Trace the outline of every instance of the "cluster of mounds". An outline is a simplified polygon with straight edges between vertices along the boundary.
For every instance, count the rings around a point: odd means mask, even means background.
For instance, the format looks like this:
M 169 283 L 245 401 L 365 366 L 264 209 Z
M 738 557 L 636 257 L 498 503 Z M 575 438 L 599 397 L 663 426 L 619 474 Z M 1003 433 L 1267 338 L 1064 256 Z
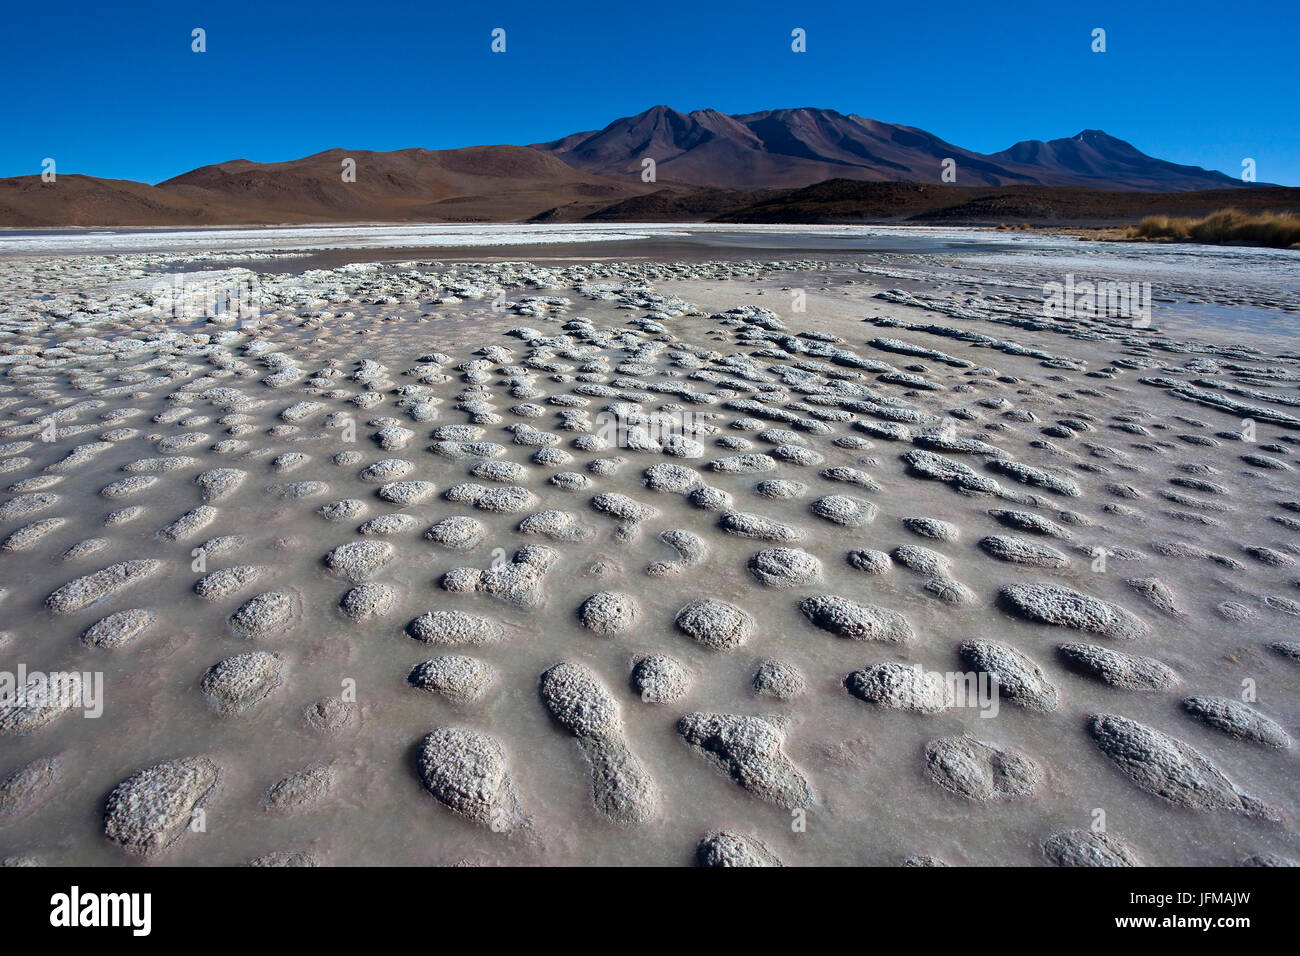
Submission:
M 163 258 L 0 263 L 11 288 L 0 324 L 0 561 L 3 659 L 40 672 L 0 702 L 0 861 L 101 862 L 125 852 L 169 861 L 291 866 L 349 862 L 334 833 L 366 827 L 384 861 L 451 862 L 470 850 L 491 862 L 600 860 L 615 840 L 709 867 L 820 863 L 813 847 L 834 844 L 873 860 L 870 794 L 959 839 L 899 849 L 890 861 L 916 867 L 1003 860 L 1073 866 L 1289 860 L 1296 843 L 1287 788 L 1294 726 L 1300 574 L 1299 357 L 1174 337 L 1103 319 L 1051 319 L 984 287 L 987 266 L 944 278 L 888 260 L 850 272 L 830 261 L 353 266 L 261 275 L 259 308 L 234 315 L 171 312 L 140 282 Z M 784 282 L 858 295 L 816 317 L 734 302 Z M 234 860 L 187 832 L 217 808 L 255 843 Z M 720 285 L 735 306 L 710 314 L 656 284 Z M 107 678 L 105 718 L 74 721 L 96 671 Z M 1188 828 L 1183 843 L 1140 828 L 1153 811 Z M 1125 836 L 1069 825 L 1099 804 Z M 89 800 L 103 816 L 92 846 L 77 833 Z M 806 813 L 818 836 L 803 841 L 789 823 Z

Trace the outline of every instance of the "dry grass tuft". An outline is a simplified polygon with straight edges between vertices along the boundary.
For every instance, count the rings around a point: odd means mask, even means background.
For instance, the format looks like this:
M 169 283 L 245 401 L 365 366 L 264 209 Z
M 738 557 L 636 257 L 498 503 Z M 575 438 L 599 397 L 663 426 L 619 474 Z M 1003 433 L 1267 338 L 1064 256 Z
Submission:
M 1138 225 L 1127 227 L 1127 238 L 1138 239 L 1189 241 L 1212 244 L 1245 244 L 1281 248 L 1300 248 L 1300 217 L 1285 212 L 1244 213 L 1228 207 L 1201 218 L 1150 216 L 1141 220 Z

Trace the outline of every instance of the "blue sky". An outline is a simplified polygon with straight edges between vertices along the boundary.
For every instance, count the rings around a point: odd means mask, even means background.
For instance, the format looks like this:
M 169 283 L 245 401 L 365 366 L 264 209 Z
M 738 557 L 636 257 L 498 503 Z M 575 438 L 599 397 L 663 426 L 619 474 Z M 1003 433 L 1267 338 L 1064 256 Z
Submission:
M 1022 139 L 1051 139 L 1098 127 L 1157 157 L 1239 174 L 1244 156 L 1256 159 L 1259 180 L 1300 185 L 1300 109 L 1294 69 L 1300 42 L 1300 4 L 1295 1 L 1092 3 L 808 2 L 721 4 L 659 0 L 592 4 L 384 2 L 154 2 L 98 3 L 8 3 L 0 36 L 0 177 L 39 173 L 43 158 L 55 157 L 58 171 L 157 182 L 200 165 L 236 158 L 278 162 L 330 148 L 381 149 L 537 142 L 588 129 L 663 102 L 682 110 L 710 107 L 731 113 L 812 105 L 920 127 L 963 147 L 991 153 Z M 790 52 L 790 33 L 795 26 L 807 30 L 807 53 Z M 490 53 L 490 31 L 506 29 L 507 53 Z M 191 53 L 191 29 L 206 29 L 207 53 Z M 1091 53 L 1091 30 L 1106 29 L 1107 53 Z

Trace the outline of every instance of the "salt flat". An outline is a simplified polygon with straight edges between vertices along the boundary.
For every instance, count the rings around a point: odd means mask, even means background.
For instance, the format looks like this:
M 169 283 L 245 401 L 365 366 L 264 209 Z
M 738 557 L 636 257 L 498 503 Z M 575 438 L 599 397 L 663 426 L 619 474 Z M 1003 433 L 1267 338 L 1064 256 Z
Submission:
M 230 230 L 73 237 L 0 237 L 0 675 L 70 673 L 76 687 L 0 701 L 0 857 L 10 864 L 374 864 L 1217 865 L 1300 859 L 1294 735 L 1299 713 L 1300 362 L 1294 253 L 1100 244 L 962 231 L 748 230 L 756 250 L 715 229 L 621 225 L 615 229 Z M 1065 277 L 1151 283 L 1150 323 L 1124 315 L 1043 315 L 1044 286 Z M 488 246 L 515 246 L 536 241 L 536 261 L 367 260 L 304 268 L 303 251 Z M 98 680 L 102 716 L 83 716 Z M 605 258 L 563 248 L 599 241 Z

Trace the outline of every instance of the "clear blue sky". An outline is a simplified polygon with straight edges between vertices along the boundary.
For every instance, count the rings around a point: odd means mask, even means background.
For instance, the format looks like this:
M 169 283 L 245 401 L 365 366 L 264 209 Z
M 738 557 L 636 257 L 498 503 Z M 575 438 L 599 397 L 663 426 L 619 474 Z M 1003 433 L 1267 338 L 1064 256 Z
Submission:
M 381 149 L 537 142 L 592 128 L 663 102 L 681 110 L 711 107 L 730 113 L 812 105 L 920 127 L 964 147 L 991 153 L 1022 139 L 1051 139 L 1098 127 L 1157 157 L 1239 174 L 1243 156 L 1257 160 L 1259 180 L 1300 186 L 1300 129 L 1296 69 L 1300 40 L 1300 2 L 1293 0 L 1114 2 L 782 2 L 709 3 L 656 0 L 576 4 L 529 2 L 276 2 L 8 2 L 0 28 L 0 176 L 39 173 L 42 158 L 55 157 L 59 171 L 156 182 L 204 164 L 239 158 L 278 162 L 330 148 Z M 807 30 L 808 53 L 791 53 L 789 35 L 795 26 Z M 490 53 L 490 30 L 507 29 L 507 53 Z M 1107 53 L 1090 52 L 1092 28 L 1107 29 Z M 190 52 L 193 27 L 207 30 L 207 53 Z

